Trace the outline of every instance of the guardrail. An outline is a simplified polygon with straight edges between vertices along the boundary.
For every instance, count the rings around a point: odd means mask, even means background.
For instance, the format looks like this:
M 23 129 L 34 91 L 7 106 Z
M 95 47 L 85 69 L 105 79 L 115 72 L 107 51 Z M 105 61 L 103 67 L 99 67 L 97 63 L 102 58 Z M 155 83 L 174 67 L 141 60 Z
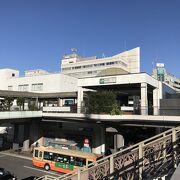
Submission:
M 122 179 L 131 180 L 137 179 L 139 180 L 144 179 L 148 179 L 153 177 L 153 179 L 169 175 L 172 175 L 175 169 L 179 163 L 180 155 L 180 126 L 175 128 L 171 129 L 153 137 L 122 150 L 104 158 L 90 165 L 83 168 L 79 168 L 78 171 L 74 171 L 70 173 L 63 175 L 59 177 L 45 176 L 39 180 L 53 179 L 56 180 L 82 180 L 87 179 L 94 180 L 98 180 L 102 179 L 106 180 L 115 179 Z

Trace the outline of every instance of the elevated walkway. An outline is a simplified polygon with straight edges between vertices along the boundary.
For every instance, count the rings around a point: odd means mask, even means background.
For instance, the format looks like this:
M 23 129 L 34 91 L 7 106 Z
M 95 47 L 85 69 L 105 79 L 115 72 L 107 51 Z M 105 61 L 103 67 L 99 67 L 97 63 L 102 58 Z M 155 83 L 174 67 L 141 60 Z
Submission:
M 31 118 L 37 118 L 42 117 L 42 111 L 4 111 L 0 112 L 0 122 L 1 120 L 12 119 L 20 119 L 24 118 L 22 119 Z
M 46 111 L 48 112 L 43 112 L 42 115 L 45 120 L 47 119 L 51 119 L 53 122 L 53 119 L 58 120 L 63 120 L 72 121 L 70 120 L 77 121 L 82 121 L 91 120 L 97 122 L 95 121 L 110 122 L 120 122 L 121 124 L 132 125 L 142 125 L 140 124 L 146 125 L 144 124 L 154 125 L 155 127 L 169 124 L 170 126 L 173 125 L 177 126 L 179 124 L 180 126 L 180 116 L 169 116 L 151 115 L 113 115 L 95 114 L 69 113 L 54 112 L 50 112 Z
M 127 148 L 119 151 L 98 161 L 95 163 L 85 167 L 81 168 L 77 171 L 72 172 L 59 177 L 55 177 L 46 175 L 37 180 L 52 180 L 50 179 L 59 180 L 84 180 L 88 179 L 95 180 L 103 180 L 101 179 L 108 180 L 112 179 L 129 180 L 154 180 L 160 178 L 171 177 L 177 167 L 179 163 L 180 155 L 180 126 L 167 131 L 141 142 Z
M 120 125 L 126 125 L 139 126 L 144 125 L 142 126 L 148 125 L 156 127 L 159 126 L 159 127 L 163 126 L 175 126 L 180 125 L 180 116 L 164 116 L 144 115 L 112 115 L 96 114 L 68 113 L 66 112 L 68 107 L 63 107 L 65 108 L 61 110 L 64 112 L 53 112 L 45 111 L 47 112 L 41 111 L 4 111 L 0 112 L 0 121 L 8 119 L 8 120 L 32 118 L 43 118 L 43 121 L 50 121 L 57 120 L 62 121 L 60 120 L 67 121 L 80 121 L 78 122 L 84 121 L 88 121 L 90 120 L 95 122 L 99 121 L 106 122 L 113 122 L 117 123 L 118 122 L 122 124 Z

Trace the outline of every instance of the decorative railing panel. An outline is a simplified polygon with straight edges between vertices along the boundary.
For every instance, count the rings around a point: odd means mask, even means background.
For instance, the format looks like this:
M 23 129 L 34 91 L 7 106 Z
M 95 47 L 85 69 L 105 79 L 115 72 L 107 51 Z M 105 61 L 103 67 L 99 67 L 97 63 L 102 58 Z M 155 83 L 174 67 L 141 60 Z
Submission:
M 159 178 L 167 175 L 170 177 L 179 163 L 180 159 L 180 127 L 172 129 L 155 136 L 132 146 L 115 153 L 96 162 L 96 164 L 92 164 L 88 167 L 82 168 L 75 172 L 58 177 L 56 180 L 106 180 L 138 180 L 145 179 L 151 180 Z

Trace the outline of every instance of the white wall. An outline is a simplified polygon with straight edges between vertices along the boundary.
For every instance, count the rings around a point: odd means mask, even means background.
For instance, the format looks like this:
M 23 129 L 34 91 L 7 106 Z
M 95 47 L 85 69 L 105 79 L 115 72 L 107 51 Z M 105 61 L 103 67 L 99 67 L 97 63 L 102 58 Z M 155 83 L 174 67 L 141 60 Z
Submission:
M 128 84 L 141 83 L 146 82 L 151 85 L 155 87 L 158 87 L 158 81 L 147 74 L 145 73 L 141 73 L 137 74 L 131 74 L 123 75 L 109 76 L 89 78 L 79 79 L 78 82 L 78 87 L 95 86 L 111 85 L 116 84 Z M 104 79 L 107 82 L 103 84 L 102 84 L 99 82 Z
M 68 92 L 77 91 L 77 80 L 76 78 L 61 74 L 49 74 L 47 75 L 43 75 L 27 77 L 23 77 L 7 79 L 6 82 L 5 86 L 4 84 L 4 89 L 8 89 L 8 86 L 13 86 L 13 89 L 14 91 L 18 91 L 18 86 L 21 85 L 28 84 L 28 91 L 33 92 L 51 93 L 56 92 Z M 41 91 L 32 91 L 32 84 L 37 84 L 39 83 L 43 83 L 43 90 Z M 1 86 L 0 89 L 2 89 Z M 1 79 L 1 75 L 0 77 Z M 4 80 L 3 81 L 4 83 Z
M 8 81 L 10 78 L 14 79 L 15 77 L 19 77 L 19 71 L 11 69 L 0 69 L 0 90 L 7 90 L 8 88 Z
M 123 69 L 123 70 L 128 72 L 131 73 L 139 73 L 140 71 L 140 48 L 139 47 L 132 49 L 118 54 L 114 56 L 109 57 L 101 58 L 96 59 L 96 58 L 89 60 L 85 58 L 82 60 L 76 61 L 72 61 L 75 63 L 67 63 L 69 59 L 65 60 L 63 58 L 61 66 L 61 70 L 63 74 L 70 74 L 80 78 L 85 77 L 93 77 L 100 72 L 105 69 L 114 67 Z M 114 62 L 117 61 L 121 61 L 117 64 L 106 65 L 107 62 Z M 81 66 L 81 68 L 79 69 L 71 69 L 76 66 Z M 99 66 L 94 66 L 100 63 L 104 63 L 105 65 Z M 83 68 L 85 67 L 82 67 L 88 65 L 92 65 L 92 67 L 91 67 Z M 88 74 L 89 70 L 90 72 L 92 71 L 97 73 Z M 69 70 L 63 70 L 63 68 L 69 68 Z

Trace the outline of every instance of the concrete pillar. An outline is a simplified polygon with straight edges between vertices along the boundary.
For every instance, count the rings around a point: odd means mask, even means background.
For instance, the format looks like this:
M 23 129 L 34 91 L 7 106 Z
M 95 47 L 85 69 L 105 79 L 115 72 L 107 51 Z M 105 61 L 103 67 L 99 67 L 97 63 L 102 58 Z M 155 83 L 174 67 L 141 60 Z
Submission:
M 105 128 L 104 126 L 100 124 L 101 125 L 97 125 L 99 126 L 95 128 L 95 132 L 94 132 L 95 134 L 94 145 L 93 149 L 93 153 L 100 154 L 104 154 L 105 152 Z
M 17 106 L 17 99 L 14 99 L 13 104 L 13 106 Z
M 148 115 L 148 98 L 147 95 L 148 97 L 147 90 L 147 83 L 141 83 L 141 115 Z
M 23 146 L 22 150 L 25 151 L 29 151 L 29 147 L 30 143 L 29 139 L 28 139 L 23 142 Z
M 30 141 L 29 140 L 30 136 L 29 132 L 30 128 L 30 125 L 28 124 L 24 124 L 24 135 L 23 148 L 22 150 L 24 151 L 28 151 L 29 149 Z
M 61 107 L 63 106 L 63 99 L 59 98 L 58 99 L 58 106 Z
M 19 132 L 19 128 L 18 124 L 14 124 L 14 138 L 13 142 L 16 143 L 20 143 L 18 142 Z
M 34 143 L 36 141 L 40 138 L 40 130 L 39 123 L 35 121 L 32 121 L 32 124 L 30 126 L 30 133 L 29 131 L 30 137 L 29 135 L 31 142 L 29 143 Z
M 122 147 L 124 146 L 124 139 L 122 135 L 120 134 L 115 134 L 114 137 L 114 150 L 116 151 Z
M 78 95 L 77 99 L 78 97 L 77 102 L 77 113 L 82 113 L 82 109 L 83 97 L 83 88 L 82 87 L 78 87 Z
M 157 88 L 153 90 L 153 114 L 155 115 L 159 115 L 159 103 L 158 92 L 158 88 Z
M 39 109 L 38 96 L 35 100 L 35 106 Z
M 74 102 L 76 105 L 77 103 L 77 99 L 75 97 Z

